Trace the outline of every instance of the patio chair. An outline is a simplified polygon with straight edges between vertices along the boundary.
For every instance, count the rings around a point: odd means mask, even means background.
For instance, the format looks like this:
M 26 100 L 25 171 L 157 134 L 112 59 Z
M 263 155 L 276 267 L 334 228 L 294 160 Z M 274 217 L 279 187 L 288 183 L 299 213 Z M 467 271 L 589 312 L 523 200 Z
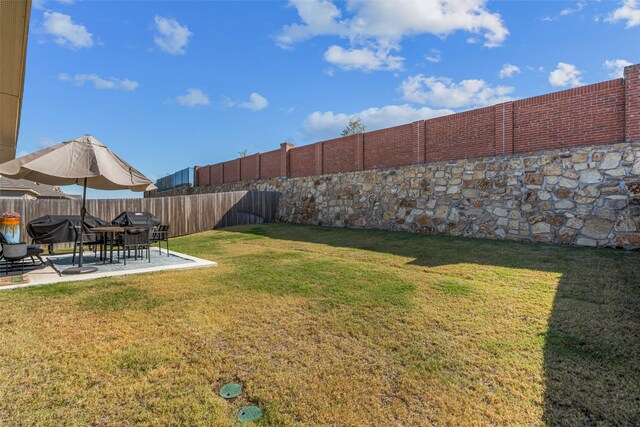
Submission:
M 9 267 L 13 268 L 15 264 L 21 261 L 22 270 L 21 273 L 24 274 L 24 259 L 28 257 L 28 250 L 26 244 L 14 244 L 10 245 L 6 243 L 2 243 L 0 246 L 0 258 L 3 258 L 5 262 L 5 275 L 9 275 Z
M 44 250 L 35 245 L 27 245 L 27 255 L 31 260 L 34 266 L 38 265 L 34 257 L 38 259 L 40 266 L 46 262 L 42 259 L 41 255 L 44 251 Z M 0 232 L 0 244 L 7 244 L 9 243 L 4 234 Z
M 162 250 L 161 246 L 162 242 L 166 242 L 166 247 L 167 257 L 171 256 L 170 255 L 169 250 L 169 240 L 168 235 L 169 229 L 169 225 L 161 224 L 151 230 L 150 237 L 150 244 L 158 243 L 159 252 L 162 254 Z
M 146 249 L 146 256 L 149 263 L 151 262 L 150 255 L 150 231 L 146 228 L 135 228 L 133 229 L 126 229 L 122 235 L 122 239 L 119 243 L 123 250 L 124 265 L 126 265 L 127 257 L 131 255 L 131 248 L 134 252 L 134 259 L 137 260 L 138 254 L 140 252 L 141 257 Z
M 97 255 L 97 248 L 100 248 L 100 252 L 102 253 L 102 246 L 104 243 L 102 240 L 102 236 L 96 233 L 93 233 L 86 225 L 83 231 L 83 246 L 87 246 L 89 250 L 93 250 L 95 258 Z M 75 234 L 73 253 L 72 260 L 72 265 L 75 265 L 75 260 L 76 256 L 77 248 L 80 242 L 80 225 L 73 227 Z

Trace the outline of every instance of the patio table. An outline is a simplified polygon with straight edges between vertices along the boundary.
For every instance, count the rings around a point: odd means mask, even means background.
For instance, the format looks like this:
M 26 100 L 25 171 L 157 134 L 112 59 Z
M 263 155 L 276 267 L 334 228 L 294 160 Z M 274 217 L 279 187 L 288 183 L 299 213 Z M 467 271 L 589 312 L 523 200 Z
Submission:
M 136 226 L 132 227 L 114 226 L 107 226 L 105 227 L 95 227 L 91 229 L 91 232 L 103 234 L 103 240 L 105 243 L 103 246 L 104 253 L 104 257 L 101 256 L 103 263 L 106 263 L 106 254 L 107 249 L 106 247 L 108 241 L 109 243 L 109 252 L 110 250 L 109 262 L 113 264 L 113 244 L 118 234 L 122 234 L 124 237 L 126 231 L 148 231 L 148 227 L 142 227 Z M 106 236 L 110 234 L 111 239 L 109 241 Z M 127 256 L 124 253 L 123 256 Z

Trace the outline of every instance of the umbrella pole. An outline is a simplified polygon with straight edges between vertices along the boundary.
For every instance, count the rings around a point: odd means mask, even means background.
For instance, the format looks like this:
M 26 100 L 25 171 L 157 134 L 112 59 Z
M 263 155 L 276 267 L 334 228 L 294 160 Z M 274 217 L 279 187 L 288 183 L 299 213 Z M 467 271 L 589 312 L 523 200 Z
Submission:
M 95 272 L 98 270 L 96 267 L 88 266 L 83 266 L 83 241 L 84 227 L 86 211 L 86 200 L 87 178 L 84 178 L 83 192 L 81 214 L 80 222 L 79 247 L 79 267 L 71 267 L 66 269 L 61 272 L 64 274 L 82 274 Z
M 84 178 L 83 193 L 81 213 L 80 230 L 80 236 L 79 241 L 80 239 L 79 252 L 79 267 L 82 268 L 83 264 L 83 238 L 84 226 L 86 211 L 86 185 L 88 179 Z

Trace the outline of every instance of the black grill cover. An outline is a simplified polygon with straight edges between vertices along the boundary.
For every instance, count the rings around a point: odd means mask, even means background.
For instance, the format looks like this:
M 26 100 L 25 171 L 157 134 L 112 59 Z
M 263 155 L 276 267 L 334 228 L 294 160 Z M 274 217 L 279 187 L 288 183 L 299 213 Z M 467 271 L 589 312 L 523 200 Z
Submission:
M 159 219 L 149 212 L 137 212 L 125 211 L 116 217 L 111 224 L 123 227 L 136 226 L 148 227 L 150 228 L 159 225 L 161 221 Z
M 74 228 L 80 224 L 80 215 L 48 215 L 30 221 L 27 226 L 27 232 L 33 238 L 35 243 L 44 244 L 72 242 L 76 239 L 76 234 Z M 109 226 L 108 222 L 90 215 L 85 215 L 85 230 L 100 226 Z

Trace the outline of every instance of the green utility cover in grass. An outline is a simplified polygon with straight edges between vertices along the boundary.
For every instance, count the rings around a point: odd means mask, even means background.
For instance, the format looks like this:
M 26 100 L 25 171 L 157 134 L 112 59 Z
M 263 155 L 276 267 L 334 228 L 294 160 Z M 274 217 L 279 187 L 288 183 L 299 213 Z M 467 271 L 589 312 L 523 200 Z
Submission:
M 231 399 L 229 398 L 234 398 L 240 395 L 242 391 L 242 386 L 239 384 L 235 383 L 231 383 L 223 386 L 220 391 L 220 395 L 224 398 Z
M 262 415 L 262 411 L 259 407 L 255 406 L 247 406 L 242 408 L 241 408 L 239 412 L 237 417 L 240 422 L 250 422 L 257 421 Z

